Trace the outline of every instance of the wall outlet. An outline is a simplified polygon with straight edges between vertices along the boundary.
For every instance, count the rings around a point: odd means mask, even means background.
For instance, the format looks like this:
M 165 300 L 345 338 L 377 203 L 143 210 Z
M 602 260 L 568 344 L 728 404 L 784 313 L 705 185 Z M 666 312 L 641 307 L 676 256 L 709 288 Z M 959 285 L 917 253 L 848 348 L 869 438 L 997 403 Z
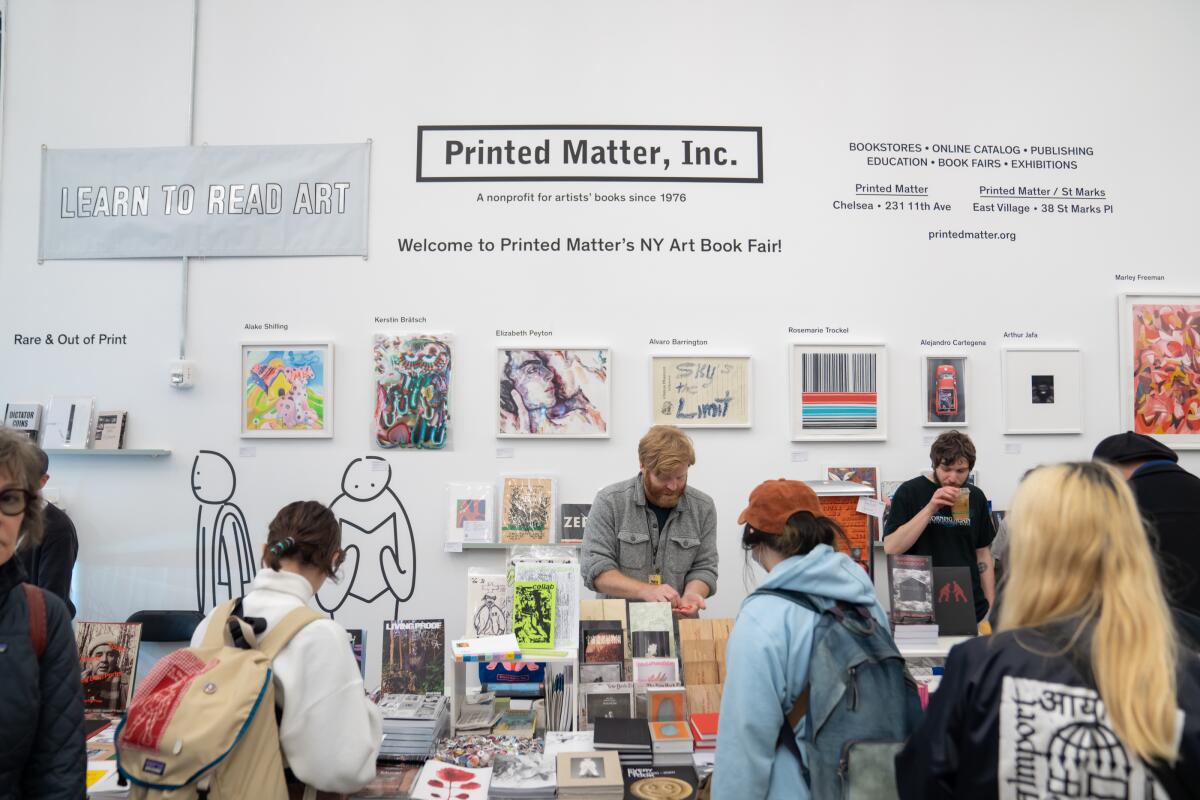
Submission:
M 182 389 L 192 388 L 194 384 L 194 362 L 187 360 L 180 360 L 171 362 L 169 372 L 169 380 L 170 384 L 173 388 Z

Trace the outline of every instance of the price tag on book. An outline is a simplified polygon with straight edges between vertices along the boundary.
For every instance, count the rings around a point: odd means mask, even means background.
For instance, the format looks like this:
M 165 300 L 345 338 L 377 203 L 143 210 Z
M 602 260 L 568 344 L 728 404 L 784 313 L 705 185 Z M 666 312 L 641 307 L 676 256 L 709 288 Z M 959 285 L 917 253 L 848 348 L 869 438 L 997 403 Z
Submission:
M 884 513 L 885 505 L 883 501 L 865 496 L 859 498 L 856 509 L 857 511 L 868 515 L 874 517 L 882 519 Z

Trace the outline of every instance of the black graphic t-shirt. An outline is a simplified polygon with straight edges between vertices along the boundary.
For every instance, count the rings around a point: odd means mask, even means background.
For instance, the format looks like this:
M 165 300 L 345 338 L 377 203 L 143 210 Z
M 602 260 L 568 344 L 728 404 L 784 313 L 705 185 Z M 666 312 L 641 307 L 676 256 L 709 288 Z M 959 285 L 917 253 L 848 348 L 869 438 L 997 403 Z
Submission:
M 990 545 L 995 535 L 985 495 L 978 487 L 970 485 L 968 519 L 954 519 L 948 506 L 936 511 L 926 528 L 907 552 L 909 554 L 931 556 L 933 567 L 966 566 L 970 571 L 977 620 L 982 620 L 989 609 L 982 589 L 977 563 L 976 550 Z M 939 487 L 929 478 L 923 475 L 905 482 L 895 492 L 887 518 L 884 535 L 889 535 L 917 515 L 929 502 Z

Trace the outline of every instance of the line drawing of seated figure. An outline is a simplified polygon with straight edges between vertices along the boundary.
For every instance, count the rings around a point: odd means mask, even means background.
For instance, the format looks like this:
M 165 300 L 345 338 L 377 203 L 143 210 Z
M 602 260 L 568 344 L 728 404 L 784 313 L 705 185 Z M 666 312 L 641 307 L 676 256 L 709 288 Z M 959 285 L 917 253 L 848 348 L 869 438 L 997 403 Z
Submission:
M 416 563 L 415 540 L 410 519 L 402 503 L 390 486 L 392 471 L 389 463 L 377 455 L 351 460 L 342 475 L 342 492 L 328 505 L 339 521 L 345 558 L 334 581 L 327 581 L 317 595 L 317 604 L 332 617 L 351 601 L 360 608 L 368 607 L 382 598 L 387 606 L 388 619 L 399 618 L 399 605 L 412 597 L 416 583 Z M 406 534 L 401 536 L 400 520 Z

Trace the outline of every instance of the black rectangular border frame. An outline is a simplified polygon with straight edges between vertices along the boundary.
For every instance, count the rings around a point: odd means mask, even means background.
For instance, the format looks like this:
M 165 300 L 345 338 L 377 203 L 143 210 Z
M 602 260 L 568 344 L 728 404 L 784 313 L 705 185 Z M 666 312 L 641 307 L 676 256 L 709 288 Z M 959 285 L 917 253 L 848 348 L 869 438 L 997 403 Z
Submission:
M 418 125 L 417 130 L 416 169 L 416 182 L 612 182 L 699 183 L 763 183 L 763 126 L 682 126 L 658 125 Z M 739 132 L 752 132 L 756 133 L 758 172 L 755 178 L 635 177 L 595 176 L 467 177 L 428 177 L 422 175 L 423 138 L 426 131 L 445 131 L 449 130 L 476 131 L 518 130 L 619 130 L 698 131 Z

